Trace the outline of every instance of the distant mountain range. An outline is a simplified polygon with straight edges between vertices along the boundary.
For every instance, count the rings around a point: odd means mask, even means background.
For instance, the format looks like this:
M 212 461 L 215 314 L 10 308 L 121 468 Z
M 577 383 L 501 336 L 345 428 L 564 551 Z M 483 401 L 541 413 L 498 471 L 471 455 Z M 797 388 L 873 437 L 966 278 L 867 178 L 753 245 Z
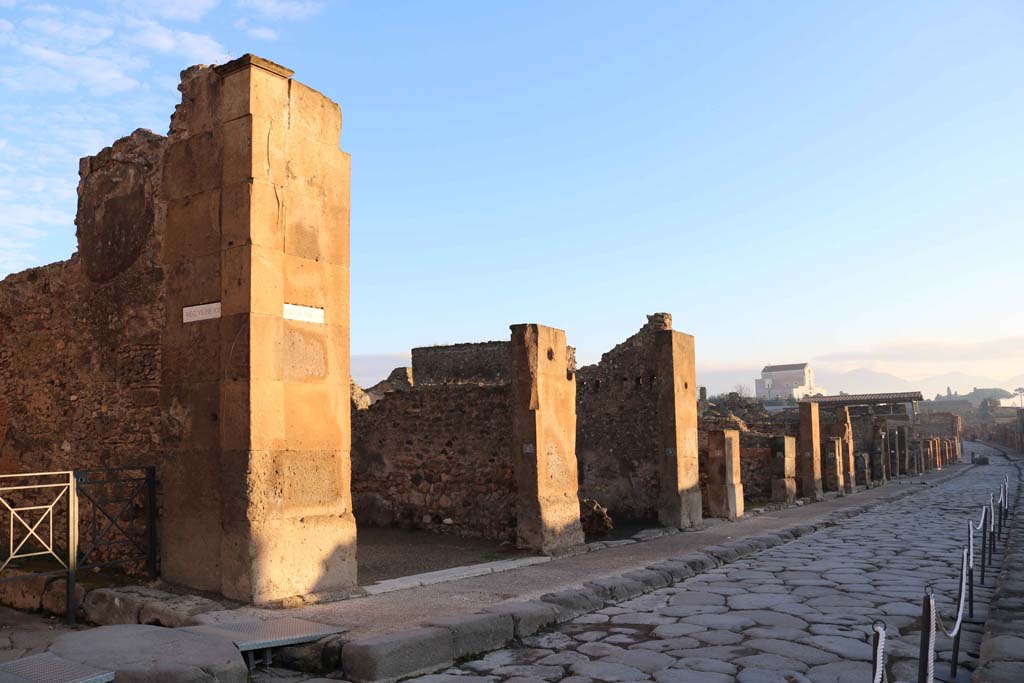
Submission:
M 863 368 L 858 368 L 847 372 L 838 373 L 825 370 L 815 370 L 815 381 L 832 393 L 844 392 L 853 394 L 913 391 L 921 391 L 925 399 L 932 399 L 937 394 L 945 395 L 948 387 L 954 392 L 966 394 L 977 388 L 1002 388 L 1012 392 L 1017 387 L 1024 386 L 1024 374 L 1001 380 L 989 377 L 957 372 L 948 373 L 911 381 L 889 373 L 879 372 Z M 759 368 L 703 372 L 698 368 L 698 385 L 707 386 L 710 395 L 733 390 L 740 383 L 752 392 L 755 378 L 761 376 Z
M 844 392 L 853 394 L 913 391 L 921 391 L 926 399 L 932 399 L 937 394 L 945 395 L 948 387 L 960 394 L 967 394 L 975 388 L 1002 388 L 1012 392 L 1017 387 L 1024 386 L 1024 374 L 1001 380 L 983 376 L 957 372 L 948 373 L 913 381 L 907 380 L 892 374 L 860 368 L 840 373 L 815 369 L 816 382 L 832 393 Z M 368 387 L 385 378 L 393 368 L 410 364 L 410 356 L 408 352 L 389 354 L 357 354 L 352 356 L 352 378 L 363 387 Z M 705 371 L 697 367 L 697 385 L 708 387 L 709 396 L 735 390 L 737 385 L 743 385 L 751 395 L 754 389 L 754 379 L 760 376 L 761 366 L 753 368 L 720 371 Z

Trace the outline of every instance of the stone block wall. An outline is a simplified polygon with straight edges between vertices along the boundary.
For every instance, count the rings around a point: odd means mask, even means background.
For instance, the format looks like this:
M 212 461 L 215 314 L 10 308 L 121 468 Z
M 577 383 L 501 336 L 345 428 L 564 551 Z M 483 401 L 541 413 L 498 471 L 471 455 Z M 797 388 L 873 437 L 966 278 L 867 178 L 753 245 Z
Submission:
M 515 484 L 512 457 L 512 421 L 509 386 L 453 385 L 427 386 L 387 393 L 367 409 L 353 410 L 352 486 L 356 521 L 369 526 L 399 526 L 507 541 L 515 540 Z
M 465 343 L 414 348 L 411 352 L 413 378 L 417 386 L 445 384 L 507 384 L 511 379 L 511 370 L 510 341 L 490 341 L 478 343 Z

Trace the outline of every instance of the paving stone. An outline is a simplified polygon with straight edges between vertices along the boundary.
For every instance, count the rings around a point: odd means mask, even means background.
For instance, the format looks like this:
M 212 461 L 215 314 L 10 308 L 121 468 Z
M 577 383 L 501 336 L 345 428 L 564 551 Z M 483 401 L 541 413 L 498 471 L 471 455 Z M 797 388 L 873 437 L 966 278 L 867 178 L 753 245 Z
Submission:
M 649 673 L 668 668 L 677 660 L 673 657 L 648 650 L 628 650 L 628 651 L 611 655 L 602 659 L 601 661 L 625 665 Z
M 657 626 L 652 632 L 654 636 L 664 639 L 686 636 L 707 630 L 707 627 L 700 625 L 681 623 L 672 624 Z
M 678 658 L 673 668 L 675 668 L 731 675 L 736 673 L 737 667 L 732 663 L 713 658 L 695 657 Z
M 782 656 L 794 658 L 809 665 L 816 665 L 830 663 L 837 659 L 836 655 L 808 646 L 781 640 L 767 639 L 752 639 L 744 643 L 745 647 L 756 649 L 772 654 L 778 654 Z
M 712 631 L 697 632 L 692 635 L 694 639 L 713 645 L 733 645 L 742 641 L 743 637 L 738 632 L 723 630 L 710 630 Z
M 803 642 L 833 653 L 846 660 L 862 660 L 871 661 L 872 657 L 871 647 L 867 641 L 836 635 L 817 635 L 806 638 Z
M 574 674 L 588 677 L 598 681 L 603 681 L 611 683 L 618 682 L 648 680 L 650 676 L 637 668 L 621 664 L 602 661 L 572 664 L 570 671 Z
M 49 648 L 50 653 L 67 660 L 100 669 L 115 670 L 117 683 L 191 683 L 195 681 L 216 681 L 220 683 L 245 683 L 248 678 L 248 670 L 238 650 L 229 640 L 172 629 L 143 625 L 113 625 L 69 633 L 59 637 Z
M 785 603 L 801 602 L 802 597 L 790 594 L 749 593 L 744 595 L 738 595 L 730 596 L 727 600 L 727 604 L 731 609 L 740 610 L 761 609 L 770 608 Z
M 813 667 L 805 674 L 815 683 L 863 683 L 871 680 L 872 671 L 871 664 L 866 662 L 850 662 L 842 661 Z M 905 673 L 898 670 L 899 664 L 894 669 L 894 673 L 897 679 L 917 681 L 917 664 L 915 660 L 909 668 L 912 677 L 907 677 Z
M 690 671 L 682 669 L 667 669 L 667 670 L 656 672 L 653 677 L 657 683 L 734 683 L 734 678 L 730 675 L 710 672 L 698 671 Z
M 747 656 L 736 659 L 734 663 L 745 668 L 750 667 L 762 669 L 773 669 L 775 670 L 804 672 L 808 670 L 809 666 L 802 661 L 783 656 L 776 654 L 762 653 L 760 654 Z
M 558 666 L 551 666 L 532 664 L 525 664 L 521 665 L 511 665 L 499 667 L 493 670 L 494 675 L 507 676 L 514 676 L 533 677 L 549 681 L 553 681 L 561 678 L 564 672 L 562 667 Z
M 795 670 L 781 670 L 750 668 L 745 668 L 736 678 L 737 683 L 814 683 L 803 674 Z

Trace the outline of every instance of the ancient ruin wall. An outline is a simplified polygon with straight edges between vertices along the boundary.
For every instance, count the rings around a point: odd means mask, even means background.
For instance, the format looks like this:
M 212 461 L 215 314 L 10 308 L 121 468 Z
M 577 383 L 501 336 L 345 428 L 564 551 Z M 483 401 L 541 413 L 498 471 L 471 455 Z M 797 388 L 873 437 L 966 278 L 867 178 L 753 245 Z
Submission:
M 580 368 L 577 373 L 577 450 L 581 497 L 594 499 L 607 508 L 614 519 L 656 520 L 660 488 L 658 461 L 658 362 L 655 332 L 671 328 L 671 322 L 653 317 L 651 321 L 637 333 L 602 356 L 600 363 Z
M 478 343 L 463 343 L 451 345 L 414 348 L 411 352 L 413 380 L 417 386 L 449 384 L 507 384 L 511 378 L 511 368 L 510 345 L 509 341 L 491 341 Z
M 352 485 L 356 518 L 359 523 L 374 526 L 396 525 L 501 540 L 514 540 L 516 527 L 510 386 L 447 385 L 418 387 L 413 390 L 387 393 L 366 410 L 353 410 Z
M 771 484 L 772 475 L 771 466 L 773 454 L 773 436 L 750 432 L 740 432 L 740 457 L 741 479 L 747 504 L 770 502 L 772 493 Z
M 159 381 L 161 372 L 160 340 L 163 327 L 163 274 L 160 263 L 161 232 L 156 214 L 156 187 L 165 138 L 141 129 L 81 162 L 77 223 L 78 251 L 68 260 L 10 275 L 0 283 L 0 392 L 6 405 L 7 427 L 0 436 L 0 471 L 5 473 L 97 467 L 157 464 L 160 460 L 161 422 Z

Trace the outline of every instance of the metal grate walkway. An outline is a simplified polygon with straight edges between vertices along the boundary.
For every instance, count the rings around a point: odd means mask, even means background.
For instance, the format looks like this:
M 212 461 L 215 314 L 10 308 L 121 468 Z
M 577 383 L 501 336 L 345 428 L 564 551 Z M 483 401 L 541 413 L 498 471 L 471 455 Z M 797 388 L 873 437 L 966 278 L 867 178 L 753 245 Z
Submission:
M 115 680 L 115 672 L 101 670 L 68 661 L 48 653 L 43 653 L 0 664 L 0 683 L 106 683 Z

